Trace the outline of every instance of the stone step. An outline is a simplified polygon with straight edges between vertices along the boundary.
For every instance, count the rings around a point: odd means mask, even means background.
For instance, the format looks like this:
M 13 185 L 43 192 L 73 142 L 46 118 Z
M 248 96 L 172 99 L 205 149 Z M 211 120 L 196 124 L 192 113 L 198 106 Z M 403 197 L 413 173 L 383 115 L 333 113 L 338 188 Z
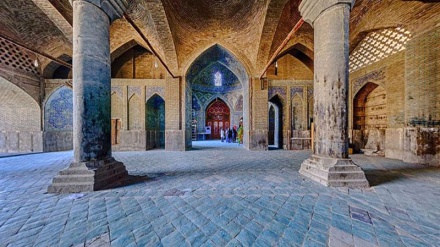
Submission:
M 365 175 L 364 174 L 362 171 L 353 172 L 349 171 L 351 172 L 329 172 L 328 175 L 328 180 L 350 180 L 365 179 Z
M 94 172 L 86 168 L 80 167 L 76 167 L 74 168 L 70 168 L 63 170 L 62 169 L 59 173 L 59 175 L 93 175 L 94 173 Z
M 85 182 L 77 182 L 73 183 L 54 183 L 48 187 L 48 193 L 76 193 L 89 191 L 93 191 L 94 187 L 93 183 Z
M 332 180 L 328 181 L 328 186 L 337 187 L 342 187 L 359 188 L 369 188 L 369 184 L 367 180 L 363 179 L 359 179 L 361 180 Z
M 322 184 L 326 186 L 339 187 L 364 188 L 370 187 L 364 173 L 361 168 L 353 164 L 348 163 L 346 164 L 339 164 L 335 166 L 331 167 L 327 167 L 318 162 L 313 159 L 309 159 L 304 162 L 301 167 L 300 172 L 302 175 L 314 181 Z
M 79 174 L 75 174 L 73 175 L 57 175 L 57 176 L 53 178 L 53 183 L 61 184 L 62 183 L 75 183 L 79 182 L 80 183 L 84 182 L 88 182 L 93 184 L 94 180 L 94 175 L 92 174 L 83 174 L 77 175 Z
M 336 171 L 341 172 L 347 172 L 351 171 L 358 172 L 356 171 L 361 171 L 363 170 L 359 167 L 355 165 L 338 165 L 331 168 L 330 167 L 330 172 Z

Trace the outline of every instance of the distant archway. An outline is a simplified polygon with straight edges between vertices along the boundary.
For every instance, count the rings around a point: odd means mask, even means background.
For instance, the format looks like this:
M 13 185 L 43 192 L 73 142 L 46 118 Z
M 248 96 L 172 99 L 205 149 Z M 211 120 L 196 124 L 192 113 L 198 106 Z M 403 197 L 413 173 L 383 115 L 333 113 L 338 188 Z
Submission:
M 218 99 L 222 99 L 229 110 L 229 127 L 238 126 L 243 122 L 243 143 L 245 147 L 249 147 L 249 79 L 247 71 L 241 62 L 230 52 L 220 45 L 215 44 L 200 54 L 191 64 L 187 71 L 186 76 L 187 90 L 185 98 L 189 100 L 186 101 L 186 133 L 192 133 L 192 135 L 186 135 L 190 138 L 193 137 L 193 140 L 199 139 L 203 136 L 195 133 L 201 134 L 205 132 L 205 127 L 209 123 L 206 108 L 202 107 L 212 105 L 212 100 Z M 222 122 L 217 122 L 218 134 L 212 133 L 212 138 L 220 138 L 220 123 L 225 127 L 226 121 Z M 214 127 L 215 121 L 211 121 L 211 127 L 213 132 L 215 131 Z M 190 132 L 188 128 L 192 128 Z

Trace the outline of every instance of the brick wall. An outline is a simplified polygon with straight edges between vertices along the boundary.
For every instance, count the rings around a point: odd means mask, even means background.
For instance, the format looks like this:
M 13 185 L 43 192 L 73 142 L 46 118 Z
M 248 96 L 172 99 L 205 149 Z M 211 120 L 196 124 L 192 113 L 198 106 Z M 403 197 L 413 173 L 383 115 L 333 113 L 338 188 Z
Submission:
M 29 95 L 24 91 L 12 83 L 1 77 L 0 78 L 0 152 L 31 152 L 42 151 L 41 114 L 40 108 L 37 102 Z
M 127 51 L 123 54 L 114 60 L 112 64 L 112 77 L 115 78 L 138 79 L 163 79 L 167 73 L 164 67 L 154 55 L 144 48 L 138 45 Z
M 438 125 L 440 124 L 440 49 L 438 45 L 440 38 L 440 28 L 437 27 L 424 33 L 418 34 L 408 42 L 405 50 L 380 61 L 365 67 L 350 74 L 350 122 L 350 129 L 353 125 L 353 101 L 358 91 L 361 91 L 362 87 L 368 83 L 375 83 L 384 89 L 386 96 L 386 123 L 379 120 L 370 124 L 386 126 L 385 130 L 376 128 L 377 132 L 370 130 L 366 132 L 353 131 L 350 136 L 352 142 L 359 142 L 364 146 L 373 147 L 379 144 L 384 151 L 386 157 L 400 159 L 407 162 L 427 164 L 436 166 L 440 165 L 440 155 L 437 150 L 440 142 Z
M 387 100 L 386 110 L 387 120 L 387 126 L 390 128 L 394 128 L 403 127 L 405 124 L 404 120 L 405 98 L 405 51 L 402 51 L 387 58 L 358 70 L 350 73 L 350 87 L 349 118 L 349 129 L 353 128 L 353 103 L 356 95 L 368 82 L 375 83 L 385 89 Z
M 269 100 L 276 95 L 281 99 L 283 113 L 282 117 L 283 125 L 283 138 L 282 145 L 286 150 L 289 146 L 290 138 L 294 136 L 297 137 L 310 137 L 308 136 L 299 136 L 292 133 L 302 133 L 310 128 L 310 118 L 313 118 L 313 80 L 275 80 L 269 79 L 269 83 L 268 98 Z M 309 133 L 308 131 L 303 133 Z
M 165 133 L 165 146 L 166 150 L 177 151 L 181 151 L 185 150 L 186 140 L 184 136 L 190 134 L 191 126 L 187 126 L 188 130 L 185 129 L 184 117 L 185 117 L 184 109 L 190 107 L 191 107 L 191 98 L 187 102 L 190 106 L 183 106 L 185 95 L 186 94 L 185 89 L 186 89 L 185 82 L 180 78 L 175 78 L 167 77 L 165 81 L 165 109 L 166 117 L 165 124 L 166 128 Z
M 268 150 L 268 142 L 267 138 L 268 132 L 268 90 L 267 86 L 263 89 L 261 89 L 261 83 L 258 78 L 254 78 L 251 82 L 253 84 L 251 93 L 252 97 L 252 105 L 251 109 L 252 113 L 251 116 L 252 126 L 249 133 L 249 150 Z
M 165 95 L 165 79 L 112 79 L 112 119 L 119 119 L 121 126 L 118 134 L 120 142 L 112 147 L 116 150 L 126 151 L 131 150 L 146 150 L 163 146 L 163 131 L 157 130 L 146 130 L 146 119 L 147 114 L 146 105 L 148 100 L 156 94 L 165 100 L 165 106 L 167 102 Z
M 377 150 L 378 148 L 388 156 L 394 158 L 398 158 L 403 148 L 401 144 L 394 142 L 396 136 L 401 134 L 400 128 L 404 127 L 405 92 L 405 51 L 402 51 L 377 62 L 350 73 L 349 104 L 349 135 L 350 143 L 356 152 L 362 149 L 370 149 Z M 386 97 L 386 104 L 380 103 L 382 109 L 378 109 L 382 119 L 368 119 L 368 125 L 381 125 L 381 128 L 371 128 L 365 129 L 365 119 L 360 122 L 353 117 L 359 118 L 359 108 L 354 114 L 355 101 L 361 99 L 363 101 L 361 105 L 364 109 L 361 115 L 365 118 L 365 100 L 373 95 L 370 95 L 375 87 L 379 88 L 378 92 Z M 353 130 L 355 119 L 357 124 L 362 123 L 363 129 Z M 369 115 L 374 115 L 369 108 Z M 361 96 L 365 91 L 368 95 Z
M 405 107 L 406 111 L 406 123 L 412 126 L 440 126 L 440 48 L 439 44 L 440 40 L 440 26 L 430 31 L 413 38 L 408 42 L 406 56 L 405 55 L 406 69 L 405 74 L 407 99 Z
M 267 78 L 274 80 L 286 79 L 305 80 L 313 80 L 313 72 L 302 62 L 296 58 L 289 54 L 277 59 L 278 64 L 277 75 L 275 75 L 275 63 L 270 66 L 267 72 Z

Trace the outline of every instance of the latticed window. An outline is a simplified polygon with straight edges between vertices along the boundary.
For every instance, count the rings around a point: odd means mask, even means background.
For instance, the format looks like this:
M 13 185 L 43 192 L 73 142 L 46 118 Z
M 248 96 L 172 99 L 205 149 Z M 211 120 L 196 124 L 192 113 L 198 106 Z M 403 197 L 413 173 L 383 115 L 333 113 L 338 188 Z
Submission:
M 398 27 L 396 28 L 390 28 L 372 32 L 367 35 L 360 43 L 355 49 L 350 56 L 350 72 L 355 71 L 361 68 L 371 64 L 379 61 L 396 53 L 400 51 L 405 50 L 406 43 L 411 39 L 411 33 L 403 28 Z

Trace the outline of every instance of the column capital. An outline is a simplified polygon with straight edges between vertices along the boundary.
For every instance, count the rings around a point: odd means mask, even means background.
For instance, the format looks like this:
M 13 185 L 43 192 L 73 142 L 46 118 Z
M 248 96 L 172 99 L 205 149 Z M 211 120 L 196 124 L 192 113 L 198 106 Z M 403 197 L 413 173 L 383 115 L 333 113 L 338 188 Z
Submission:
M 127 0 L 69 0 L 72 5 L 74 1 L 84 1 L 92 4 L 96 6 L 106 13 L 110 20 L 110 22 L 114 22 L 113 21 L 122 17 L 128 6 Z
M 314 21 L 316 20 L 318 16 L 326 10 L 333 6 L 340 4 L 348 4 L 351 8 L 354 4 L 355 0 L 302 0 L 301 4 L 299 6 L 299 10 L 304 20 L 313 26 Z

